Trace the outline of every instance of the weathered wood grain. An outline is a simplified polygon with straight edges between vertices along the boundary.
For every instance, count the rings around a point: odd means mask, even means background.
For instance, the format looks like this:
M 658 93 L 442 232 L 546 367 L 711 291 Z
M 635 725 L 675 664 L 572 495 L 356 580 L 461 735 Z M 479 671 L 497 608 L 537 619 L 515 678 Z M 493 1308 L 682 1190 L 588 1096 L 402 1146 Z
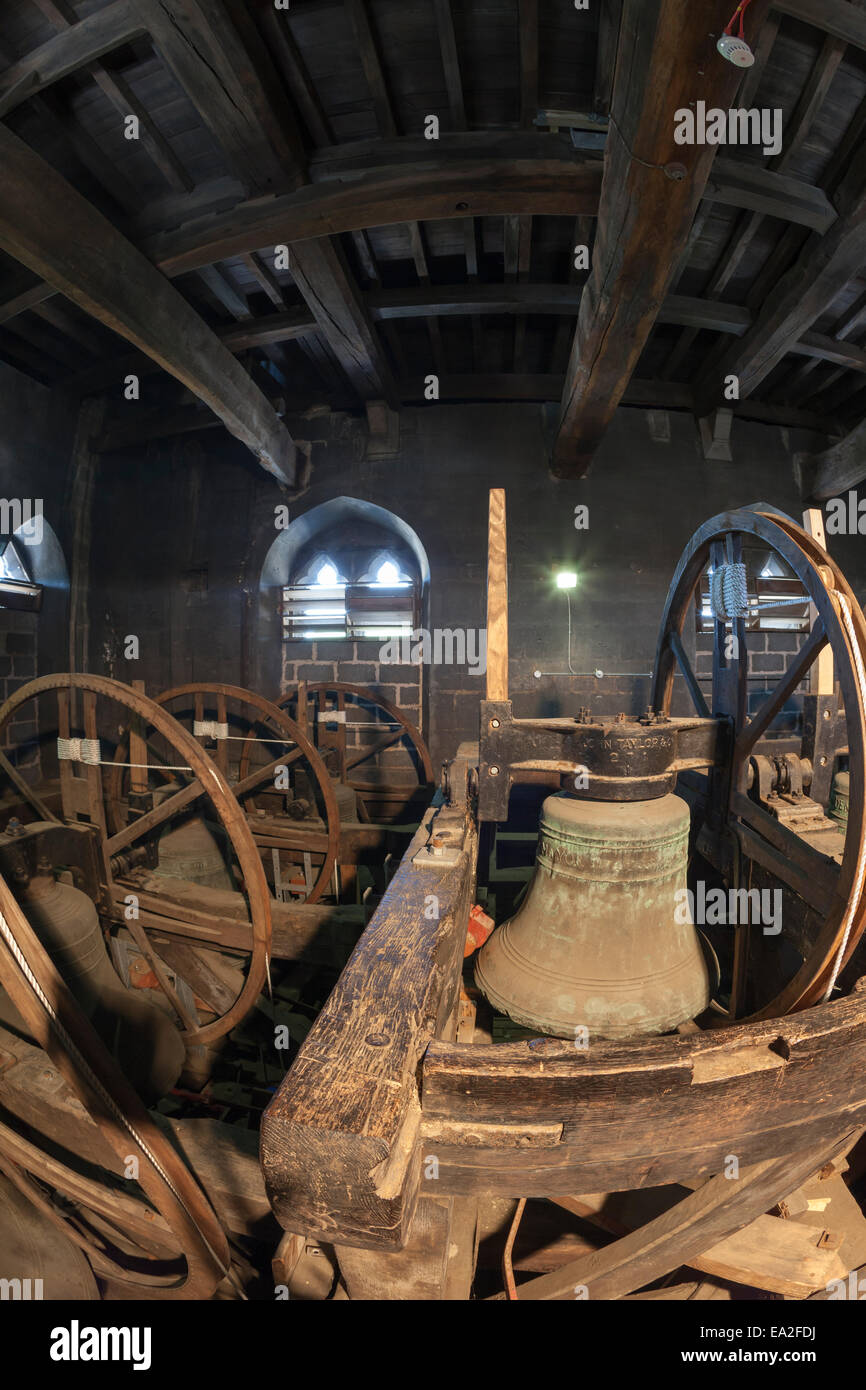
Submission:
M 285 1229 L 304 1230 L 324 1239 L 369 1249 L 398 1249 L 405 1245 L 422 1178 L 417 1067 L 430 1038 L 443 1034 L 454 1012 L 468 915 L 473 899 L 477 835 L 464 804 L 438 811 L 436 827 L 460 853 L 455 868 L 420 867 L 412 861 L 428 841 L 434 810 L 427 813 L 381 903 L 264 1118 L 261 1133 L 261 1160 L 273 1209 Z
M 553 452 L 553 471 L 566 478 L 584 475 L 633 373 L 684 250 L 699 201 L 703 195 L 717 147 L 675 144 L 676 112 L 701 98 L 710 107 L 730 107 L 741 77 L 735 68 L 718 60 L 712 35 L 721 33 L 728 17 L 726 0 L 697 7 L 685 0 L 624 0 L 621 20 L 619 49 L 592 267 L 584 292 L 562 398 L 559 430 Z M 759 0 L 750 7 L 751 30 L 757 33 L 768 8 L 767 0 Z

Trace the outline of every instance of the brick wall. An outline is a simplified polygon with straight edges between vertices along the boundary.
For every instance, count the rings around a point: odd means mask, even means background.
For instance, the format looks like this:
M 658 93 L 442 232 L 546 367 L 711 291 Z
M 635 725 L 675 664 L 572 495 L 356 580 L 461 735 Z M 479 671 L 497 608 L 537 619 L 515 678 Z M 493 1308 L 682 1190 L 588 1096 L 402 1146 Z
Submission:
M 294 690 L 298 682 L 340 681 L 368 687 L 372 693 L 398 706 L 409 721 L 424 732 L 423 691 L 423 668 L 420 664 L 405 666 L 379 663 L 378 657 L 381 644 L 377 642 L 328 640 L 308 642 L 292 641 L 283 643 L 281 692 Z M 415 779 L 413 759 L 404 739 L 400 744 L 374 755 L 359 765 L 358 775 L 367 780 L 388 780 L 412 784 Z M 369 724 L 371 729 L 346 727 L 346 749 L 357 750 L 381 737 L 388 722 L 387 712 L 350 701 L 346 724 Z
M 488 489 L 506 488 L 509 567 L 509 682 L 516 715 L 542 717 L 573 712 L 579 704 L 598 712 L 640 714 L 646 707 L 661 615 L 672 576 L 688 539 L 709 517 L 760 497 L 796 517 L 801 506 L 791 464 L 794 452 L 820 446 L 814 436 L 738 420 L 732 430 L 732 463 L 704 460 L 694 419 L 671 412 L 669 443 L 653 440 L 644 410 L 619 409 L 586 479 L 552 479 L 542 412 L 532 405 L 440 405 L 401 411 L 401 452 L 391 459 L 364 458 L 365 422 L 359 417 L 325 416 L 288 422 L 298 438 L 313 441 L 310 488 L 290 505 L 292 519 L 333 498 L 350 497 L 382 506 L 411 525 L 430 562 L 429 599 L 424 625 L 430 629 L 484 629 Z M 435 768 L 464 740 L 478 737 L 478 704 L 485 691 L 484 676 L 454 664 L 432 663 L 417 671 L 380 666 L 376 643 L 284 643 L 279 623 L 279 579 L 266 594 L 259 589 L 265 557 L 274 539 L 274 506 L 283 496 L 238 443 L 215 431 L 207 436 L 206 456 L 189 460 L 183 441 L 103 460 L 110 488 L 97 483 L 94 540 L 91 667 L 102 672 L 122 633 L 142 632 L 142 660 L 113 663 L 122 680 L 142 675 L 151 691 L 189 680 L 220 680 L 250 686 L 268 697 L 303 677 L 377 685 L 413 715 L 417 708 Z M 752 646 L 750 674 L 772 680 L 783 668 L 789 634 L 762 634 Z M 830 546 L 857 593 L 866 590 L 866 548 L 861 537 L 839 537 Z M 572 601 L 572 673 L 568 672 L 567 608 L 552 579 L 557 567 L 575 568 L 580 579 Z M 683 681 L 675 684 L 674 714 L 693 712 Z M 117 528 L 117 515 L 159 517 L 159 524 Z M 575 505 L 589 507 L 589 529 L 575 530 Z M 697 645 L 697 673 L 708 676 L 711 665 Z M 185 576 L 205 571 L 208 583 L 191 586 Z M 760 698 L 763 680 L 751 680 L 752 699 Z
M 16 691 L 35 677 L 37 673 L 38 614 L 4 610 L 0 614 L 0 703 L 4 702 Z M 23 705 L 3 731 L 2 740 L 3 748 L 16 750 L 16 765 L 30 783 L 37 783 L 41 773 L 40 753 L 37 735 L 37 711 L 35 702 L 29 701 Z
M 747 632 L 746 641 L 748 653 L 748 691 L 750 712 L 760 704 L 768 691 L 774 687 L 808 634 L 793 631 L 777 632 Z M 695 671 L 708 701 L 712 687 L 713 633 L 703 632 L 695 635 Z M 793 712 L 800 705 L 797 691 L 784 706 L 785 711 Z M 804 682 L 798 689 L 801 693 L 806 687 Z

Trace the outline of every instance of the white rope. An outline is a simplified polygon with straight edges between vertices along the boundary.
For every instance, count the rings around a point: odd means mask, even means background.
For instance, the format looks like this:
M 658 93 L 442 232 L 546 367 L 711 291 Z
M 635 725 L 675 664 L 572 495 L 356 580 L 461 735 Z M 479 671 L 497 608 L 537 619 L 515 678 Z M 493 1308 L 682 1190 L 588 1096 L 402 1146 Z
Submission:
M 717 621 L 748 617 L 748 595 L 746 565 L 742 563 L 720 564 L 710 577 L 709 599 L 712 612 Z
M 120 767 L 151 770 L 154 771 L 177 771 L 194 772 L 193 768 L 187 765 L 167 765 L 160 763 L 155 764 L 143 763 L 117 762 L 113 760 L 102 760 L 101 765 L 116 767 Z
M 831 976 L 822 1001 L 827 1001 L 832 993 L 839 975 L 852 928 L 855 914 L 860 904 L 866 875 L 866 837 L 860 840 L 853 891 L 850 896 L 844 920 L 845 927 L 842 941 L 835 958 Z M 839 591 L 833 590 L 833 595 L 838 601 L 847 635 L 851 646 L 861 701 L 866 708 L 866 673 L 848 602 Z
M 69 760 L 82 762 L 94 766 L 100 764 L 100 741 L 95 739 L 77 738 L 64 739 L 57 737 L 57 755 L 59 760 Z
M 217 740 L 224 740 L 228 738 L 228 723 L 210 720 L 193 720 L 193 733 L 195 737 L 210 737 Z
M 199 1236 L 218 1268 L 226 1275 L 230 1270 L 216 1253 L 180 1193 L 151 1150 L 94 1072 L 66 1030 L 30 968 L 4 915 L 0 911 L 0 932 L 21 971 L 48 1017 L 64 1049 L 87 1080 L 90 1087 L 100 1098 L 142 1152 L 189 1217 Z

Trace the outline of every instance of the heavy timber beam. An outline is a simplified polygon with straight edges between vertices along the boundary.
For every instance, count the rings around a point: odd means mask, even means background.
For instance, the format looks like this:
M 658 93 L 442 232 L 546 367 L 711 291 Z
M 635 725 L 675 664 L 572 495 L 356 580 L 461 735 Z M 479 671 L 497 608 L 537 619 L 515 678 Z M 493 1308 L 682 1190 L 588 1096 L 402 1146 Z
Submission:
M 624 0 L 610 130 L 606 148 L 597 235 L 568 368 L 553 459 L 554 472 L 561 477 L 580 477 L 586 472 L 636 366 L 684 250 L 699 201 L 703 193 L 717 147 L 703 144 L 677 145 L 674 138 L 678 111 L 692 109 L 699 99 L 709 107 L 730 107 L 742 76 L 716 53 L 713 35 L 721 32 L 727 19 L 727 0 L 696 6 L 688 0 Z M 752 38 L 767 10 L 766 0 L 759 0 L 750 8 Z
M 866 477 L 866 419 L 848 435 L 823 453 L 816 455 L 799 454 L 795 456 L 795 471 L 798 475 L 803 500 L 820 501 L 839 496 L 846 490 L 857 487 Z
M 396 408 L 398 404 L 395 382 L 339 248 L 327 238 L 293 244 L 291 251 L 291 271 L 296 284 L 348 378 L 362 399 L 384 398 Z
M 223 0 L 142 0 L 141 6 L 157 49 L 218 143 L 236 175 L 259 194 L 282 192 L 304 181 L 302 142 L 296 128 L 294 113 L 286 100 L 266 48 L 249 18 L 235 5 L 230 14 Z
M 418 142 L 412 137 L 349 146 L 352 153 L 340 156 L 333 148 L 318 153 L 310 162 L 313 184 L 267 201 L 254 200 L 152 239 L 147 251 L 170 276 L 271 245 L 407 222 L 503 215 L 597 216 L 602 176 L 599 162 L 577 153 L 561 136 L 515 131 L 508 135 L 471 132 L 443 135 L 438 142 Z M 733 160 L 719 160 L 712 170 L 712 185 L 707 195 L 718 201 L 824 231 L 835 220 L 835 211 L 824 194 L 806 183 L 760 170 L 761 179 L 733 168 Z
M 780 12 L 808 23 L 844 42 L 866 50 L 866 12 L 848 0 L 773 0 L 773 8 Z
M 293 486 L 296 480 L 295 446 L 273 409 L 235 359 L 191 307 L 141 253 L 55 171 L 10 130 L 0 126 L 0 153 L 4 174 L 4 198 L 0 207 L 0 248 L 52 284 L 69 299 L 143 351 L 184 384 L 219 416 L 228 429 L 256 455 L 263 467 L 281 483 Z
M 793 266 L 782 278 L 763 306 L 759 317 L 740 341 L 733 345 L 700 377 L 694 387 L 699 414 L 703 417 L 724 401 L 726 378 L 736 377 L 740 400 L 746 398 L 794 347 L 846 285 L 861 272 L 866 256 L 866 192 L 865 188 L 850 202 L 833 227 L 822 237 L 812 237 Z
M 222 1 L 161 0 L 153 9 L 152 33 L 156 44 L 240 175 L 253 178 L 258 192 L 280 192 L 306 182 L 301 140 L 294 115 L 280 89 L 267 51 L 241 5 L 231 5 L 231 18 Z M 395 389 L 391 372 L 339 248 L 324 239 L 293 246 L 291 266 L 293 277 L 317 322 L 321 332 L 361 399 L 383 398 L 396 405 Z
M 148 33 L 148 19 L 141 0 L 116 0 L 111 4 L 77 23 L 73 27 L 51 39 L 7 69 L 0 76 L 0 116 L 37 93 L 129 42 Z

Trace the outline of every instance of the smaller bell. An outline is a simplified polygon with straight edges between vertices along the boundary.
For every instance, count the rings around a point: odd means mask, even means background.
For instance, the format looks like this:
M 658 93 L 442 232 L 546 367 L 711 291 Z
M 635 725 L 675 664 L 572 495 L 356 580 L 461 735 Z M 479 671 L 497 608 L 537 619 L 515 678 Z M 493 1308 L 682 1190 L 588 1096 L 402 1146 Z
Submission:
M 832 782 L 828 808 L 828 816 L 837 821 L 843 832 L 847 831 L 849 802 L 850 776 L 848 772 L 842 771 L 835 774 Z

